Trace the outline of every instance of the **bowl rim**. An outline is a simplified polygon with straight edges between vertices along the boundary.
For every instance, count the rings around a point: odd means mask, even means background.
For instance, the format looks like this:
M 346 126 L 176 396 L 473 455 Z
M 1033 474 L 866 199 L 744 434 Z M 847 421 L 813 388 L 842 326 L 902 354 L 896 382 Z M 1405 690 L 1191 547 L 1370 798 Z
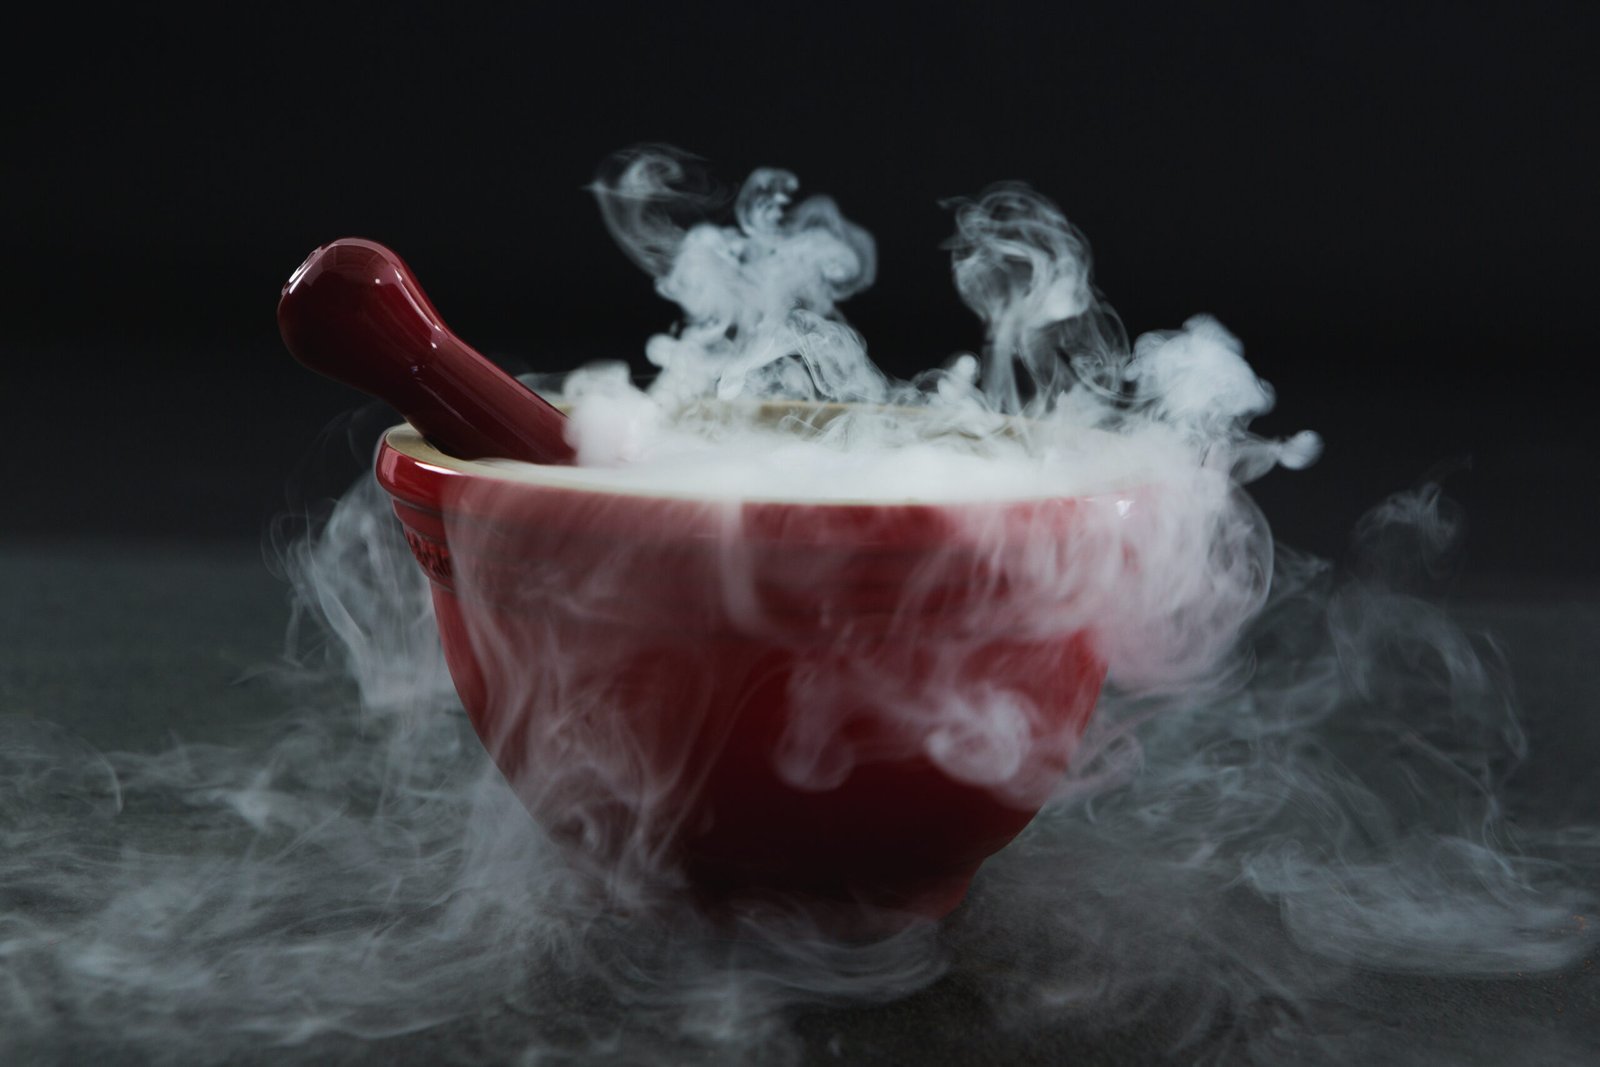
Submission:
M 1136 478 L 1075 493 L 1049 493 L 943 498 L 901 496 L 872 498 L 708 492 L 678 492 L 635 485 L 609 483 L 592 476 L 594 469 L 575 465 L 532 464 L 490 459 L 464 459 L 439 450 L 408 422 L 400 422 L 383 432 L 380 450 L 390 449 L 431 475 L 447 478 L 486 479 L 536 490 L 541 489 L 677 503 L 710 504 L 743 504 L 762 507 L 917 509 L 955 509 L 1038 506 L 1069 501 L 1126 501 L 1147 489 L 1147 483 Z M 759 407 L 790 410 L 797 408 L 826 411 L 847 411 L 860 405 L 832 402 L 763 402 Z M 1085 429 L 1080 432 L 1115 438 L 1119 436 L 1106 431 Z M 564 412 L 568 405 L 557 403 Z

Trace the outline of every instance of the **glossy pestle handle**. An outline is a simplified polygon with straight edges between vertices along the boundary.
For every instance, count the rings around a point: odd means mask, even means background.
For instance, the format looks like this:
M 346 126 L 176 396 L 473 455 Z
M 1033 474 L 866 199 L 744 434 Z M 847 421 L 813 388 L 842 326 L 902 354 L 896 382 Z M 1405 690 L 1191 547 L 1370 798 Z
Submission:
M 313 370 L 389 402 L 438 449 L 461 458 L 499 457 L 544 464 L 571 464 L 575 455 L 564 434 L 566 418 L 556 409 L 450 332 L 404 262 L 385 246 L 363 239 L 345 238 L 317 248 L 285 283 L 278 309 L 279 330 L 291 354 Z

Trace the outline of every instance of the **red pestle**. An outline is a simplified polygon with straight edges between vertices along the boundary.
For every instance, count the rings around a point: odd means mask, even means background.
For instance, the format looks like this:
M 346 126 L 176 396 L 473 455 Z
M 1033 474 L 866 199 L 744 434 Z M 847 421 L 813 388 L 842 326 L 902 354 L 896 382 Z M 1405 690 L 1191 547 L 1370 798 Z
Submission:
M 447 327 L 405 263 L 387 247 L 365 239 L 345 238 L 317 248 L 285 283 L 278 309 L 279 330 L 291 354 L 313 370 L 388 402 L 440 450 L 464 459 L 496 457 L 543 464 L 570 464 L 575 453 L 564 437 L 566 418 L 550 404 L 466 344 Z

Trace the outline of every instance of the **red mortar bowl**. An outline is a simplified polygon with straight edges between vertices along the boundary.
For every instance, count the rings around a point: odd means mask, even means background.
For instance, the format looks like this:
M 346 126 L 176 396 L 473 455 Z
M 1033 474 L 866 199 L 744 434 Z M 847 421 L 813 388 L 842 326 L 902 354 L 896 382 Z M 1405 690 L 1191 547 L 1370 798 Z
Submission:
M 446 456 L 404 424 L 387 433 L 376 462 L 416 558 L 428 576 L 448 667 L 474 728 L 527 808 L 576 861 L 617 887 L 662 886 L 716 905 L 777 900 L 867 916 L 944 916 L 961 902 L 979 865 L 1021 831 L 1055 790 L 1090 716 L 1106 671 L 1069 583 L 1048 580 L 1066 557 L 1116 539 L 1092 536 L 1127 511 L 1127 501 L 1109 497 L 929 504 L 720 500 L 599 488 L 582 468 L 527 466 L 515 477 L 494 465 Z

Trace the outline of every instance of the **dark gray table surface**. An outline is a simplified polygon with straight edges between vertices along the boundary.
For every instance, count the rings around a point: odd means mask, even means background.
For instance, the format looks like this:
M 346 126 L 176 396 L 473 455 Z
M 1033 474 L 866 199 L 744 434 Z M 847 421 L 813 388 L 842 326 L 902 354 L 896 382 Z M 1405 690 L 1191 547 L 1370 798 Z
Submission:
M 1355 1063 L 1600 1063 L 1600 982 L 1588 951 L 1599 915 L 1559 910 L 1588 892 L 1600 782 L 1600 594 L 1551 582 L 1486 584 L 1455 600 L 1455 617 L 1495 632 L 1517 686 L 1529 756 L 1500 784 L 1497 804 L 1532 836 L 1497 842 L 1555 858 L 1507 908 L 1570 927 L 1565 936 L 1486 933 L 1504 919 L 1472 886 L 1417 891 L 1410 924 L 1452 923 L 1409 944 L 1354 903 L 1342 929 L 1294 904 L 1338 898 L 1252 891 L 1253 879 L 1293 851 L 1260 849 L 1228 879 L 1212 859 L 1156 854 L 1181 838 L 1154 831 L 1117 850 L 1093 827 L 1151 816 L 1155 803 L 1104 814 L 1066 804 L 989 866 L 964 909 L 938 929 L 920 930 L 885 947 L 722 943 L 693 927 L 603 917 L 539 872 L 550 860 L 457 723 L 408 726 L 362 718 L 351 685 L 279 670 L 289 599 L 255 546 L 81 544 L 0 549 L 0 1063 L 255 1062 Z M 412 743 L 441 752 L 389 773 L 382 762 Z M 1453 872 L 1448 857 L 1421 870 Z M 430 862 L 455 872 L 435 881 Z

